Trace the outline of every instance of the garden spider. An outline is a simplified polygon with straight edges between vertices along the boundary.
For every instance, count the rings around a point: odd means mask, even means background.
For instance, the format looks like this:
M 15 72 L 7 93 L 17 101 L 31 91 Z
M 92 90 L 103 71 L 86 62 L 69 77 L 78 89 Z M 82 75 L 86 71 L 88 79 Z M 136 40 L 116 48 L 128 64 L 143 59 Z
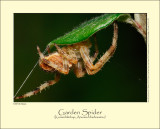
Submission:
M 100 59 L 94 65 L 93 63 L 97 57 L 98 53 L 98 48 L 96 39 L 94 36 L 95 42 L 95 53 L 93 57 L 90 57 L 89 52 L 90 54 L 90 49 L 92 45 L 93 44 L 89 41 L 91 40 L 82 41 L 82 42 L 71 45 L 66 46 L 61 48 L 55 44 L 53 45 L 56 47 L 57 51 L 50 53 L 50 50 L 48 49 L 49 56 L 44 56 L 41 52 L 38 46 L 37 47 L 38 52 L 40 57 L 39 62 L 40 67 L 44 70 L 46 71 L 55 72 L 55 79 L 53 80 L 48 81 L 38 87 L 34 90 L 27 93 L 21 96 L 14 98 L 17 99 L 29 97 L 36 94 L 41 91 L 50 86 L 55 84 L 56 83 L 60 80 L 60 73 L 64 74 L 68 74 L 70 69 L 73 68 L 73 70 L 77 78 L 83 77 L 85 74 L 86 73 L 90 75 L 96 74 L 111 57 L 114 53 L 117 45 L 118 33 L 118 27 L 117 23 L 114 23 L 114 32 L 112 41 L 112 45 L 110 47 Z

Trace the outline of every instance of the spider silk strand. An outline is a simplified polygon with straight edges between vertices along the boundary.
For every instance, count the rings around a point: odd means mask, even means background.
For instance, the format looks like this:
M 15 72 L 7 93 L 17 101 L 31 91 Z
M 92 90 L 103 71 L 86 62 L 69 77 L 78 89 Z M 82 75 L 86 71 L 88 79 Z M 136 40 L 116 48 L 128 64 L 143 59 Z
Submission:
M 37 65 L 39 61 L 36 62 L 36 63 L 27 76 L 23 82 L 18 90 L 14 96 L 15 99 L 16 96 L 19 92 L 28 79 L 31 74 Z M 44 55 L 46 52 L 47 48 L 46 48 L 43 53 Z

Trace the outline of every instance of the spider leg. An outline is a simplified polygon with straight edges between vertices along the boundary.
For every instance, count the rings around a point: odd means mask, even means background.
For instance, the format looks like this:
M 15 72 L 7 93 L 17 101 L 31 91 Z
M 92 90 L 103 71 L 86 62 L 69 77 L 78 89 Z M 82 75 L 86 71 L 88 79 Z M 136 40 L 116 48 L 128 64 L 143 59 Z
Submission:
M 67 74 L 69 73 L 69 64 L 68 66 L 69 62 L 67 59 L 63 59 L 63 66 L 62 70 L 66 72 L 64 73 Z
M 96 34 L 92 35 L 94 36 L 94 42 L 95 48 L 95 52 L 93 57 L 91 57 L 92 62 L 94 62 L 97 57 L 99 53 L 98 46 L 96 38 Z
M 60 80 L 60 74 L 57 72 L 55 75 L 55 79 L 53 80 L 48 81 L 38 87 L 32 91 L 29 92 L 21 96 L 15 98 L 15 99 L 19 99 L 29 97 L 35 95 L 48 87 L 55 84 L 56 83 Z
M 74 64 L 76 64 L 78 61 L 76 57 L 72 55 L 67 54 L 67 53 L 63 50 L 56 44 L 54 44 L 54 45 L 58 51 L 59 55 L 60 54 L 69 61 Z M 73 50 L 72 52 L 74 52 Z M 75 56 L 75 53 L 74 54 Z
M 78 63 L 74 65 L 74 72 L 77 78 L 83 77 L 84 76 L 86 72 L 84 68 L 83 63 L 82 61 L 78 61 Z
M 118 33 L 118 27 L 116 23 L 114 23 L 114 33 L 113 37 L 112 44 L 110 47 L 105 53 L 98 61 L 94 66 L 92 60 L 90 57 L 88 53 L 90 53 L 87 51 L 89 51 L 87 47 L 83 46 L 80 48 L 80 52 L 85 65 L 85 66 L 87 73 L 91 75 L 97 73 L 103 66 L 111 57 L 114 53 L 117 45 Z
M 48 54 L 50 54 L 51 53 L 50 48 L 48 45 L 47 48 Z
M 37 45 L 37 50 L 41 60 L 42 58 L 43 60 L 44 56 L 42 52 L 41 52 L 39 47 Z

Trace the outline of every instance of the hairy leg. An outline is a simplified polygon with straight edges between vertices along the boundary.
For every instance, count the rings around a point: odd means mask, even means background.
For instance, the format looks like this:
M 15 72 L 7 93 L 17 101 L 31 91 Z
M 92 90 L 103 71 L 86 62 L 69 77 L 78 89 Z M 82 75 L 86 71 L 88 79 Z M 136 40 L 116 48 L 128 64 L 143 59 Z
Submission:
M 99 52 L 98 47 L 97 41 L 96 38 L 96 34 L 92 35 L 94 36 L 94 42 L 95 46 L 94 44 L 95 48 L 95 53 L 93 57 L 91 57 L 92 62 L 94 62 L 97 57 Z
M 39 47 L 37 45 L 37 50 L 41 60 L 42 58 L 43 60 L 44 56 L 42 52 L 41 52 Z
M 19 99 L 29 97 L 35 95 L 48 87 L 55 84 L 56 83 L 60 80 L 60 74 L 58 73 L 55 74 L 55 79 L 53 80 L 48 81 L 38 87 L 32 91 L 29 92 L 21 96 L 15 98 L 15 99 Z
M 74 72 L 77 78 L 83 77 L 84 76 L 86 72 L 84 68 L 83 63 L 84 62 L 80 61 L 78 63 L 74 65 Z
M 89 49 L 88 51 L 88 48 L 83 46 L 80 48 L 80 52 L 83 60 L 84 61 L 86 70 L 88 74 L 94 74 L 98 72 L 103 66 L 111 57 L 114 53 L 117 45 L 118 33 L 118 27 L 116 23 L 114 23 L 114 33 L 113 37 L 112 44 L 110 47 L 105 53 L 98 61 L 95 65 L 93 63 L 88 53 Z
M 51 53 L 50 48 L 48 45 L 47 48 L 48 54 L 50 54 Z

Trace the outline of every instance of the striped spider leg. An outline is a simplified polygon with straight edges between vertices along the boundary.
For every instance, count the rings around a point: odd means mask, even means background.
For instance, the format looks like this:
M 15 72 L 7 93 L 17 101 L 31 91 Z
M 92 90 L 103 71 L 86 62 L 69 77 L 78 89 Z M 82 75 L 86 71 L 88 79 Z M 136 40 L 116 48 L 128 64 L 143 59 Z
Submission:
M 114 25 L 114 32 L 112 41 L 112 45 L 110 47 L 105 53 L 98 61 L 94 66 L 93 61 L 96 59 L 94 58 L 90 58 L 89 53 L 89 49 L 87 47 L 83 47 L 83 45 L 80 49 L 80 52 L 85 65 L 85 68 L 88 74 L 91 75 L 96 74 L 103 66 L 112 56 L 114 53 L 116 49 L 118 36 L 118 26 L 115 22 Z

